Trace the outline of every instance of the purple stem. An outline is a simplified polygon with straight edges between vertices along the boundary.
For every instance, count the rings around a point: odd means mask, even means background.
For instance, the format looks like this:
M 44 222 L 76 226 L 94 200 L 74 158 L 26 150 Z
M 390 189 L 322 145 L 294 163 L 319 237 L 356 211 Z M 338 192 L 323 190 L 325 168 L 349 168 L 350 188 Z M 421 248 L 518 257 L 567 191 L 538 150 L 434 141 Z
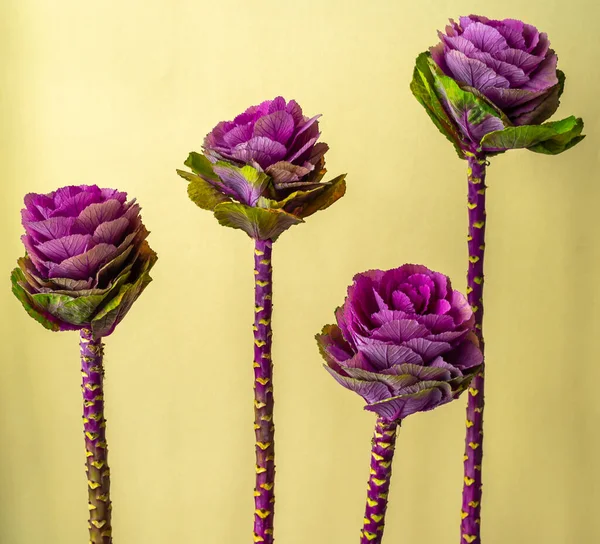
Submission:
M 255 240 L 255 317 L 254 328 L 254 367 L 255 381 L 254 385 L 255 397 L 254 403 L 255 415 L 254 425 L 256 440 L 256 484 L 254 492 L 255 502 L 254 529 L 254 542 L 273 544 L 273 538 L 275 465 L 274 448 L 273 396 L 271 351 L 272 335 L 271 323 L 272 313 L 272 267 L 271 263 L 272 241 Z
M 105 433 L 106 423 L 104 414 L 103 379 L 104 374 L 103 363 L 103 346 L 102 341 L 93 339 L 91 330 L 83 328 L 80 333 L 80 350 L 83 380 L 82 385 L 84 406 L 83 415 L 84 431 L 86 454 L 86 467 L 88 486 L 90 544 L 111 544 L 112 540 L 110 488 L 110 473 L 107 458 L 107 446 Z
M 466 419 L 466 434 L 464 464 L 464 480 L 461 518 L 461 543 L 474 544 L 481 544 L 480 531 L 480 517 L 482 494 L 483 425 L 484 407 L 484 369 L 482 369 L 473 380 L 468 391 L 468 401 Z M 468 193 L 469 227 L 468 242 L 469 260 L 467 280 L 467 297 L 475 315 L 475 331 L 480 343 L 480 349 L 484 351 L 484 342 L 482 330 L 483 320 L 483 302 L 485 231 L 486 212 L 485 207 L 485 170 L 487 162 L 485 156 L 468 155 Z
M 368 484 L 367 499 L 363 527 L 361 531 L 361 544 L 379 544 L 382 540 L 385 522 L 385 516 L 388 500 L 388 495 L 392 470 L 392 463 L 395 447 L 397 428 L 401 422 L 391 422 L 379 416 L 376 423 L 372 446 L 370 472 Z

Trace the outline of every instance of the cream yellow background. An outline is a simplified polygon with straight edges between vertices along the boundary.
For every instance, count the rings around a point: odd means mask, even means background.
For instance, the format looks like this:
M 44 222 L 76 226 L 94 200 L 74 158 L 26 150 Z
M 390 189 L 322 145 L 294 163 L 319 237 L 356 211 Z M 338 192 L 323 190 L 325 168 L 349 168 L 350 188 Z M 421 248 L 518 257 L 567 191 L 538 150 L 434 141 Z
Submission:
M 357 542 L 364 504 L 373 416 L 363 411 L 361 399 L 338 386 L 323 369 L 312 335 L 330 321 L 354 272 L 418 262 L 447 273 L 462 290 L 465 286 L 466 248 L 465 167 L 408 91 L 415 56 L 432 44 L 447 18 L 475 11 L 493 17 L 519 17 L 548 32 L 568 78 L 559 116 L 583 116 L 588 139 L 556 158 L 518 150 L 493 159 L 489 171 L 488 248 L 486 264 L 486 330 L 488 363 L 483 522 L 485 544 L 589 544 L 600 541 L 600 348 L 599 230 L 597 216 L 600 196 L 598 22 L 600 11 L 592 0 L 510 0 L 500 3 L 429 1 L 161 1 L 4 0 L 0 2 L 1 100 L 0 302 L 0 543 L 5 544 L 78 544 L 86 542 L 86 506 L 77 333 L 51 334 L 28 317 L 10 292 L 8 276 L 22 250 L 19 211 L 26 191 L 47 192 L 61 185 L 86 183 L 117 187 L 138 198 L 159 260 L 152 274 L 155 279 L 113 336 L 106 340 L 106 396 L 114 507 L 114 534 L 116 544 L 235 544 L 251 541 L 253 469 L 251 330 L 253 300 L 252 243 L 242 232 L 223 228 L 186 198 L 186 184 L 174 172 L 218 120 L 229 119 L 249 105 L 280 94 L 298 100 L 309 115 L 321 112 L 329 175 L 348 172 L 348 194 L 334 206 L 283 235 L 274 248 L 277 455 L 276 540 L 282 544 L 342 544 Z M 409 418 L 399 437 L 385 542 L 458 544 L 465 398 L 434 412 Z

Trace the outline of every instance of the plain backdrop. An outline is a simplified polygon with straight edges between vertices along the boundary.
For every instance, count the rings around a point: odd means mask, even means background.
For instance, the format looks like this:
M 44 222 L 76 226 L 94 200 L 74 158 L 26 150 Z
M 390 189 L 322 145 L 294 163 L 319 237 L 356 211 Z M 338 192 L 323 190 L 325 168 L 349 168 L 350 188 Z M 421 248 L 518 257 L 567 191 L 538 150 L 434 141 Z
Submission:
M 199 151 L 204 135 L 220 120 L 229 119 L 250 105 L 281 95 L 298 100 L 308 115 L 322 113 L 322 139 L 328 143 L 328 177 L 347 172 L 348 194 L 331 208 L 284 234 L 274 247 L 275 293 L 274 341 L 277 469 L 276 541 L 282 544 L 345 544 L 357 541 L 364 506 L 373 415 L 362 410 L 362 399 L 338 386 L 323 369 L 313 336 L 331 320 L 355 272 L 416 262 L 444 272 L 463 290 L 467 258 L 466 166 L 435 128 L 408 89 L 416 55 L 434 43 L 447 18 L 474 12 L 496 18 L 518 17 L 548 32 L 568 81 L 556 119 L 573 114 L 585 118 L 587 140 L 557 158 L 518 150 L 493 159 L 489 172 L 485 327 L 488 369 L 482 530 L 485 544 L 586 544 L 600 541 L 600 400 L 599 175 L 600 82 L 597 2 L 581 0 L 507 0 L 503 2 L 318 0 L 292 1 L 103 0 L 1 0 L 0 167 L 2 190 L 0 202 L 0 427 L 0 543 L 5 544 L 80 544 L 88 540 L 77 333 L 49 333 L 27 316 L 10 292 L 9 273 L 23 253 L 19 212 L 25 192 L 48 192 L 62 185 L 87 183 L 124 189 L 141 203 L 150 243 L 159 255 L 153 282 L 106 344 L 106 397 L 114 511 L 114 536 L 116 544 L 236 544 L 251 541 L 254 466 L 252 388 L 253 245 L 243 232 L 224 228 L 186 197 L 186 183 L 175 174 L 191 150 Z M 446 407 L 407 419 L 399 436 L 385 542 L 459 544 L 465 397 Z

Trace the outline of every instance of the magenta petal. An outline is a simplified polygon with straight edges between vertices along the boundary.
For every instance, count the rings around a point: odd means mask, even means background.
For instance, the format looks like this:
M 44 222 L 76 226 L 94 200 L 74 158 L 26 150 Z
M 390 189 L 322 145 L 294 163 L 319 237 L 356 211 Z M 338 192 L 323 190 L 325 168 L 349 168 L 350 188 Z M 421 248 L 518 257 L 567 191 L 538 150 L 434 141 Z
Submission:
M 532 55 L 525 51 L 510 48 L 498 52 L 494 54 L 495 58 L 503 62 L 513 65 L 521 70 L 525 73 L 528 74 L 542 62 L 543 58 Z
M 411 349 L 409 345 L 397 345 L 389 344 L 377 341 L 373 341 L 358 348 L 362 354 L 364 354 L 374 367 L 379 370 L 383 370 L 397 364 L 406 363 L 423 364 L 423 360 L 421 356 Z
M 452 307 L 448 301 L 444 299 L 439 299 L 435 301 L 432 309 L 432 313 L 439 315 L 444 315 L 448 313 Z
M 75 219 L 70 217 L 55 217 L 44 220 L 35 222 L 28 222 L 24 224 L 26 231 L 38 242 L 61 237 L 71 234 Z
M 478 60 L 469 58 L 463 54 L 457 51 L 449 51 L 446 55 L 446 61 L 449 68 L 457 80 L 465 84 L 475 88 L 483 92 L 489 88 L 507 88 L 511 85 L 507 79 L 497 74 L 482 62 Z
M 523 70 L 513 65 L 497 59 L 488 53 L 476 53 L 471 57 L 483 62 L 487 66 L 491 68 L 500 76 L 506 78 L 509 82 L 511 87 L 519 87 L 529 81 L 529 78 Z
M 285 99 L 281 96 L 278 96 L 270 102 L 268 110 L 269 115 L 270 114 L 280 111 L 284 111 L 286 107 L 286 103 Z
M 524 27 L 524 23 L 521 21 L 513 19 L 505 19 L 501 21 L 490 21 L 490 26 L 493 26 L 506 40 L 509 47 L 521 49 L 525 47 L 525 40 L 523 36 Z
M 302 109 L 296 101 L 292 99 L 287 104 L 285 109 L 288 113 L 292 115 L 294 122 L 296 126 L 300 125 L 304 119 Z
M 117 248 L 110 244 L 101 243 L 97 245 L 85 253 L 75 256 L 69 258 L 57 265 L 49 265 L 48 278 L 66 278 L 78 280 L 83 280 L 95 275 L 98 269 L 104 264 L 111 260 L 117 253 Z
M 279 142 L 271 140 L 265 137 L 254 137 L 247 142 L 240 144 L 234 148 L 232 154 L 236 159 L 246 163 L 257 162 L 263 170 L 270 165 L 282 159 L 286 153 L 286 149 L 284 145 Z
M 27 235 L 21 236 L 21 240 L 24 246 L 31 261 L 42 276 L 45 276 L 47 272 L 47 268 L 44 257 L 38 252 L 35 243 L 31 236 Z
M 372 338 L 375 339 L 397 343 L 405 342 L 413 338 L 425 336 L 429 334 L 429 330 L 424 326 L 418 323 L 416 320 L 404 319 L 402 320 L 395 320 L 387 322 L 377 329 L 373 331 Z
M 50 193 L 50 195 L 45 195 L 33 193 L 29 193 L 24 196 L 25 210 L 28 213 L 23 213 L 23 219 L 29 221 L 37 221 L 47 219 L 54 208 L 54 202 L 53 198 L 54 193 Z
M 484 93 L 488 98 L 500 108 L 505 109 L 515 107 L 544 94 L 545 90 L 534 91 L 525 89 L 511 89 L 490 87 L 485 90 Z
M 552 52 L 530 75 L 530 81 L 522 87 L 525 89 L 530 89 L 534 91 L 549 89 L 558 83 L 557 70 L 557 56 Z
M 126 203 L 127 197 L 127 193 L 119 191 L 115 189 L 103 188 L 101 191 L 102 201 L 113 199 L 117 200 L 122 204 Z
M 415 413 L 430 410 L 442 404 L 443 398 L 443 392 L 435 388 L 410 395 L 404 395 L 390 398 L 378 403 L 369 404 L 364 409 L 375 412 L 380 416 L 392 421 L 403 419 Z
M 284 111 L 275 111 L 275 112 L 260 118 L 256 123 L 254 127 L 254 136 L 262 136 L 281 143 L 285 145 L 293 134 L 294 130 L 294 121 L 292 115 Z
M 419 355 L 425 362 L 433 360 L 437 356 L 449 351 L 451 349 L 451 345 L 446 342 L 436 342 L 428 340 L 424 338 L 415 338 L 407 341 L 404 345 Z M 409 363 L 413 361 L 405 361 Z
M 394 309 L 399 311 L 403 311 L 409 313 L 415 313 L 416 309 L 410 297 L 401 291 L 394 291 L 392 295 L 392 301 Z
M 380 382 L 373 382 L 360 380 L 340 374 L 330 367 L 326 366 L 325 367 L 328 371 L 340 385 L 359 394 L 368 402 L 376 402 L 389 396 L 390 392 L 389 388 L 384 384 Z
M 120 244 L 126 231 L 130 224 L 129 220 L 125 217 L 121 217 L 101 224 L 94 230 L 93 238 L 96 243 L 109 243 L 116 246 Z
M 431 331 L 436 334 L 449 330 L 453 330 L 455 327 L 454 319 L 448 315 L 443 315 L 427 314 L 425 315 L 418 315 L 414 317 L 418 322 L 423 324 Z
M 444 354 L 444 359 L 450 364 L 462 370 L 466 370 L 480 365 L 483 361 L 483 356 L 480 350 L 474 342 L 468 340 L 461 343 L 458 348 L 447 354 Z
M 92 234 L 100 224 L 111 221 L 122 215 L 123 205 L 117 200 L 109 200 L 105 202 L 92 204 L 80 213 L 77 219 L 77 223 L 87 232 Z
M 474 44 L 462 36 L 447 36 L 440 33 L 440 38 L 444 44 L 450 48 L 458 51 L 464 54 L 469 57 L 482 52 Z
M 59 263 L 70 257 L 83 253 L 95 245 L 91 235 L 74 234 L 60 238 L 47 241 L 37 246 L 38 251 L 49 260 L 55 263 Z
M 65 217 L 76 217 L 86 208 L 98 200 L 99 194 L 88 192 L 81 192 L 73 196 L 60 201 L 60 205 L 50 214 L 50 217 L 62 216 Z
M 462 36 L 470 42 L 481 51 L 492 53 L 504 49 L 508 47 L 506 40 L 496 29 L 479 22 L 476 22 L 469 25 L 464 32 Z
M 549 50 L 550 44 L 547 34 L 543 32 L 539 34 L 538 40 L 536 44 L 530 52 L 536 56 L 545 57 Z
M 447 65 L 445 58 L 446 46 L 442 43 L 440 43 L 435 46 L 430 47 L 429 51 L 432 58 L 445 75 L 452 77 L 452 74 L 450 70 Z
M 443 359 L 443 357 L 438 357 L 425 368 L 439 368 L 445 370 L 449 376 L 444 380 L 448 380 L 452 378 L 458 377 L 463 375 L 460 369 L 455 366 L 450 364 Z M 440 379 L 439 377 L 434 379 Z
M 248 122 L 249 123 L 242 124 L 235 127 L 224 135 L 223 138 L 224 142 L 230 147 L 234 147 L 241 143 L 246 142 L 252 138 L 254 128 L 252 123 Z

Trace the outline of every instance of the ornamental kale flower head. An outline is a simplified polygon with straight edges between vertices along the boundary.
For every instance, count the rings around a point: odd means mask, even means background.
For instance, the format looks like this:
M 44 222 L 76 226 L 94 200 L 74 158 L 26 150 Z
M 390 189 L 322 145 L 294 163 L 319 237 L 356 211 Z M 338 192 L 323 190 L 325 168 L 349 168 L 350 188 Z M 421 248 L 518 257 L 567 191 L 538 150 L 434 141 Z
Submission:
M 582 121 L 573 117 L 557 122 L 542 124 L 557 110 L 565 79 L 564 75 L 557 67 L 557 55 L 551 48 L 547 35 L 530 25 L 515 19 L 493 20 L 480 16 L 460 17 L 458 23 L 451 19 L 444 33 L 439 32 L 440 43 L 418 57 L 411 89 L 438 127 L 455 144 L 460 156 L 466 151 L 494 154 L 513 148 L 526 148 L 539 152 L 551 154 L 560 153 L 581 140 Z
M 360 394 L 367 403 L 365 408 L 391 421 L 402 419 L 416 412 L 430 410 L 457 398 L 468 385 L 481 366 L 483 359 L 474 330 L 474 315 L 464 296 L 453 289 L 448 278 L 423 266 L 409 264 L 388 271 L 372 270 L 355 276 L 344 304 L 336 313 L 337 325 L 326 325 L 316 339 L 326 363 L 325 367 L 341 385 Z
M 22 222 L 26 232 L 22 238 L 27 254 L 18 260 L 19 267 L 12 272 L 13 291 L 31 316 L 51 330 L 71 330 L 90 328 L 96 338 L 109 335 L 123 318 L 133 303 L 151 280 L 149 272 L 156 260 L 156 255 L 150 248 L 146 240 L 148 233 L 141 220 L 139 204 L 127 200 L 126 193 L 111 189 L 100 189 L 97 185 L 66 186 L 48 194 L 29 194 L 25 196 L 25 207 L 22 211 Z
M 341 197 L 345 191 L 344 175 L 327 182 L 320 182 L 326 173 L 324 156 L 329 147 L 318 140 L 320 136 L 318 121 L 319 115 L 310 118 L 304 115 L 297 102 L 278 97 L 247 109 L 232 121 L 221 122 L 205 137 L 202 154 L 192 152 L 185 163 L 194 173 L 178 170 L 179 175 L 189 181 L 188 194 L 199 207 L 213 211 L 221 224 L 242 230 L 255 239 L 276 239 L 283 231 L 319 210 L 324 209 Z

